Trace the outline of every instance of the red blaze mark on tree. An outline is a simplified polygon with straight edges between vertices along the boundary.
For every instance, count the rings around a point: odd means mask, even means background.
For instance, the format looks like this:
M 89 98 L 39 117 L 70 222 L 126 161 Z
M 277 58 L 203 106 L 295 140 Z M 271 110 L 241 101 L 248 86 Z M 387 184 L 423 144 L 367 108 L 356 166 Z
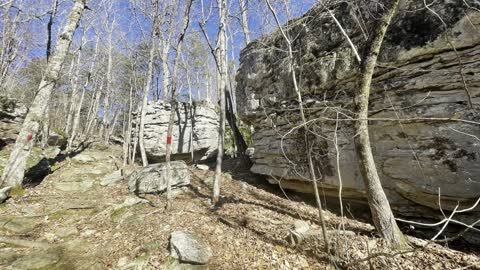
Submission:
M 172 138 L 171 137 L 167 137 L 167 144 L 172 144 Z
M 32 134 L 28 134 L 30 135 L 27 135 L 27 140 L 30 141 L 34 138 L 33 137 Z

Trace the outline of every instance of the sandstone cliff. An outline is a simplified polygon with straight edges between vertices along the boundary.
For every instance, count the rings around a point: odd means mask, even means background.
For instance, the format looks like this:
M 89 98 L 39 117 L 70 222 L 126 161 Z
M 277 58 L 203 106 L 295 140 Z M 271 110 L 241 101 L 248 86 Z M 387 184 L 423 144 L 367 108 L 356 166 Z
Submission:
M 422 1 L 403 1 L 384 42 L 372 85 L 370 133 L 376 163 L 385 189 L 394 209 L 407 214 L 419 214 L 418 209 L 438 209 L 438 191 L 442 191 L 442 208 L 452 210 L 458 202 L 470 206 L 480 195 L 480 115 L 479 111 L 480 95 L 480 13 L 467 6 L 465 1 L 437 1 L 430 6 L 436 15 L 424 8 Z M 314 142 L 313 151 L 315 164 L 321 177 L 321 188 L 327 195 L 338 196 L 339 170 L 343 181 L 343 197 L 353 199 L 364 200 L 365 190 L 357 165 L 353 141 L 353 127 L 355 116 L 352 112 L 354 95 L 359 77 L 358 64 L 350 46 L 335 23 L 322 6 L 317 6 L 301 18 L 290 21 L 287 31 L 294 39 L 295 63 L 311 131 L 309 135 Z M 269 181 L 302 192 L 312 192 L 307 167 L 303 128 L 298 128 L 300 121 L 294 88 L 289 74 L 285 42 L 278 31 L 250 44 L 241 52 L 241 64 L 237 77 L 237 98 L 240 118 L 254 126 L 253 143 L 254 151 L 252 172 L 268 176 Z M 334 0 L 329 6 L 361 54 L 375 19 L 368 0 L 363 8 Z M 337 134 L 339 163 L 335 146 L 335 133 Z M 447 31 L 438 15 L 448 27 Z M 469 98 L 473 104 L 473 109 L 469 105 Z
M 215 156 L 218 142 L 218 117 L 214 104 L 203 101 L 194 103 L 192 108 L 193 118 L 193 128 L 189 108 L 187 103 L 180 103 L 177 107 L 172 139 L 172 153 L 176 159 L 189 158 L 191 150 L 193 149 L 196 160 L 202 160 L 209 159 Z M 168 123 L 170 115 L 170 104 L 161 101 L 148 104 L 145 125 L 145 146 L 148 158 L 152 162 L 157 162 L 163 160 L 165 156 L 165 152 Z M 193 144 L 190 143 L 190 136 L 193 130 Z

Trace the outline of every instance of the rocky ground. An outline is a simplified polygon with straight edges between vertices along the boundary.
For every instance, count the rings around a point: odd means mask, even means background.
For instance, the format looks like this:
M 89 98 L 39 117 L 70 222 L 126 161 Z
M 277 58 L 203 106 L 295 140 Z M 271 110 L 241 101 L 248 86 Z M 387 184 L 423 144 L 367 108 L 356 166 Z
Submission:
M 119 169 L 121 149 L 94 144 L 75 156 L 55 164 L 56 170 L 35 187 L 15 191 L 12 198 L 0 206 L 0 269 L 175 269 L 170 266 L 169 236 L 172 232 L 178 230 L 192 233 L 205 240 L 214 252 L 209 264 L 209 269 L 367 269 L 444 269 L 480 269 L 480 259 L 477 255 L 454 251 L 437 244 L 428 244 L 425 248 L 426 241 L 410 237 L 412 248 L 405 252 L 393 252 L 386 249 L 371 225 L 350 219 L 342 219 L 333 213 L 325 212 L 333 254 L 329 257 L 324 251 L 323 243 L 318 235 L 317 209 L 304 203 L 289 200 L 283 195 L 256 181 L 254 176 L 236 167 L 234 162 L 227 162 L 227 168 L 233 173 L 225 173 L 222 185 L 222 200 L 217 208 L 211 209 L 209 197 L 213 171 L 191 168 L 192 184 L 176 191 L 173 209 L 165 211 L 165 197 L 149 195 L 140 200 L 129 193 L 126 180 L 110 186 L 101 186 Z M 293 233 L 307 226 L 308 233 L 299 238 Z M 345 230 L 337 230 L 343 221 Z M 136 169 L 126 168 L 125 175 Z M 365 260 L 369 255 L 373 259 Z

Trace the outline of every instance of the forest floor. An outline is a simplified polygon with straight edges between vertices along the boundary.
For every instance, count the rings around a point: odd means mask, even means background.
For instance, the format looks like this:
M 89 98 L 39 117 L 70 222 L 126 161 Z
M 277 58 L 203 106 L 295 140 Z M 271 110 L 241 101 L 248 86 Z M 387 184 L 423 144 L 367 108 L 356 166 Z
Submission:
M 121 162 L 121 149 L 94 144 L 74 157 L 55 164 L 55 171 L 34 187 L 14 192 L 13 197 L 0 207 L 0 269 L 164 269 L 169 257 L 169 235 L 176 230 L 187 231 L 198 235 L 209 243 L 214 253 L 208 269 L 480 269 L 480 256 L 452 250 L 437 244 L 425 245 L 426 241 L 410 237 L 411 248 L 403 252 L 395 252 L 387 249 L 370 224 L 341 217 L 325 210 L 326 219 L 333 254 L 327 257 L 321 237 L 311 237 L 293 248 L 288 238 L 294 223 L 299 220 L 307 221 L 313 232 L 320 232 L 317 218 L 318 212 L 314 206 L 289 200 L 247 171 L 236 167 L 233 161 L 227 162 L 222 184 L 222 198 L 219 206 L 213 209 L 210 205 L 211 182 L 213 178 L 213 171 L 204 171 L 191 167 L 192 183 L 178 192 L 174 199 L 173 209 L 165 211 L 166 197 L 149 195 L 145 197 L 150 203 L 132 204 L 135 200 L 128 190 L 126 180 L 112 186 L 103 186 L 99 183 L 107 175 L 116 170 Z M 337 230 L 343 221 L 345 230 Z M 373 259 L 365 260 L 369 255 Z

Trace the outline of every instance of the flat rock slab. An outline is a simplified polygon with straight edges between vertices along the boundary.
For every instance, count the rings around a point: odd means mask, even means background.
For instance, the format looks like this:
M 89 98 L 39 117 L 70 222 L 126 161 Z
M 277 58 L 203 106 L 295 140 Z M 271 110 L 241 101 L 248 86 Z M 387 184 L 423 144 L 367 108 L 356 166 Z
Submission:
M 91 180 L 84 180 L 82 181 L 68 181 L 54 182 L 53 184 L 55 189 L 67 192 L 84 192 L 90 190 L 93 186 L 94 182 Z
M 24 270 L 45 269 L 53 269 L 56 265 L 61 259 L 61 257 L 59 254 L 50 252 L 43 252 L 38 254 L 33 254 L 26 256 L 20 258 L 14 261 L 7 269 L 16 270 Z
M 117 183 L 123 180 L 123 178 L 121 170 L 118 170 L 114 172 L 105 176 L 106 177 L 102 178 L 100 185 L 105 186 L 109 186 Z
M 171 234 L 170 243 L 170 255 L 175 258 L 179 259 L 180 263 L 194 264 L 199 265 L 203 265 L 208 264 L 210 258 L 213 254 L 211 249 L 208 243 L 202 239 L 195 235 L 187 232 L 177 231 Z
M 158 193 L 166 191 L 167 187 L 167 168 L 166 163 L 160 163 L 156 164 L 153 164 L 135 171 L 129 176 L 128 181 L 129 191 L 136 193 Z M 173 161 L 171 164 L 171 186 L 174 187 L 184 186 L 190 184 L 191 175 L 188 167 L 184 161 Z
M 24 234 L 32 231 L 38 224 L 38 223 L 35 219 L 31 218 L 21 217 L 3 217 L 1 218 L 0 219 L 0 230 L 5 230 L 16 233 L 20 234 Z
M 95 162 L 96 160 L 95 158 L 87 154 L 78 154 L 72 158 L 73 161 L 81 163 L 86 163 Z

